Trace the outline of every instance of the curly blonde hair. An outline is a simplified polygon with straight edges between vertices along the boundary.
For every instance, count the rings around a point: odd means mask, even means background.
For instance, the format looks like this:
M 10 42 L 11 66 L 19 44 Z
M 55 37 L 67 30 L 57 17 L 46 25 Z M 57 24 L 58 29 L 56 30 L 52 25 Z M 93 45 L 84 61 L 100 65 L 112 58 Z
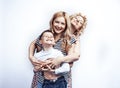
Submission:
M 70 20 L 72 20 L 72 19 L 77 17 L 78 16 L 82 17 L 83 18 L 83 22 L 81 27 L 80 27 L 78 31 L 77 29 L 74 33 L 75 36 L 80 36 L 83 32 L 86 27 L 87 23 L 87 19 L 86 16 L 80 13 L 75 13 L 77 14 L 74 14 L 70 16 Z

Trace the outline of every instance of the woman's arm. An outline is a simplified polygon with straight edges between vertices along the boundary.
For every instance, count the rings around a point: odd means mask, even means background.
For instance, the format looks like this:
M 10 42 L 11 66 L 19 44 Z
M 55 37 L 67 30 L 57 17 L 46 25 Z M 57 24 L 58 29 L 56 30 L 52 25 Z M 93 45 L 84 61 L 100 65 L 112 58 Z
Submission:
M 80 56 L 80 42 L 78 41 L 75 42 L 77 43 L 72 44 L 72 46 L 68 52 L 68 55 L 63 57 L 64 58 L 61 58 L 62 63 L 63 62 L 67 62 L 68 63 L 73 62 L 79 60 Z
M 41 65 L 39 64 L 43 61 L 37 60 L 34 56 L 35 50 L 37 47 L 35 45 L 36 40 L 35 40 L 30 44 L 29 49 L 29 59 L 34 66 L 39 65 Z
M 32 42 L 31 43 L 29 47 L 29 59 L 32 60 L 33 55 L 34 57 L 35 47 L 36 49 L 35 42 L 37 40 L 35 40 Z
M 52 60 L 51 66 L 53 67 L 58 65 L 62 63 L 68 63 L 73 62 L 79 60 L 80 56 L 80 43 L 77 39 L 76 43 L 72 44 L 72 46 L 68 52 L 68 55 L 66 56 L 60 57 Z

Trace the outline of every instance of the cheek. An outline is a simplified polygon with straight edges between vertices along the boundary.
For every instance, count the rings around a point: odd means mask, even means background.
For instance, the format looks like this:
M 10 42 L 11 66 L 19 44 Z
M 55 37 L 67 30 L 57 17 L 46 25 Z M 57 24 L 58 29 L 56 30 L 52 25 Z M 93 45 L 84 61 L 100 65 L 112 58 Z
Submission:
M 77 26 L 75 22 L 72 22 L 71 25 L 76 28 L 76 26 Z
M 54 23 L 53 26 L 54 27 L 58 24 Z
M 65 29 L 65 25 L 62 25 L 62 28 Z
M 81 23 L 78 24 L 80 28 L 82 25 Z
M 74 23 L 75 21 L 76 20 L 71 20 L 71 23 Z
M 76 29 L 79 29 L 81 26 L 82 25 L 76 25 Z
M 71 20 L 71 24 L 76 25 L 76 20 Z
M 72 22 L 72 25 L 75 26 L 77 24 L 74 22 Z

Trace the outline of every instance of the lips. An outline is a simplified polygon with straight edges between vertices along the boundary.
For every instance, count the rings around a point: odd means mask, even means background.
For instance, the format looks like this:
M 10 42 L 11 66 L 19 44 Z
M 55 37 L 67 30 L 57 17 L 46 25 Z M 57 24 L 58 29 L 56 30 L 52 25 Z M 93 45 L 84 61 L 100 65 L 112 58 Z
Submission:
M 59 27 L 55 27 L 55 28 L 57 31 L 61 31 L 63 29 Z
M 53 41 L 51 40 L 45 40 L 48 41 Z

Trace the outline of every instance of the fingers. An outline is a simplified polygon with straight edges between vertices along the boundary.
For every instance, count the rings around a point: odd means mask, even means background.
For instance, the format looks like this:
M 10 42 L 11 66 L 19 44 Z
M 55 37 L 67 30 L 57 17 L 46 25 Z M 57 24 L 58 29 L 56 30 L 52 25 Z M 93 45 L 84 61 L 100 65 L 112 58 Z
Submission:
M 46 65 L 47 66 L 42 67 L 42 71 L 50 71 L 51 68 L 50 67 Z
M 43 65 L 45 66 L 41 66 L 41 70 L 44 71 L 49 71 L 54 72 L 55 66 L 53 64 L 52 68 L 50 65 Z
M 55 69 L 56 66 L 53 64 L 51 66 L 52 69 Z
M 48 65 L 45 66 L 50 70 L 51 70 L 51 67 Z
M 53 69 L 49 70 L 52 72 L 55 72 L 55 70 Z
M 49 71 L 49 69 L 45 68 L 40 69 L 43 71 Z
M 55 69 L 56 66 L 53 64 L 49 64 L 49 68 L 50 67 L 53 69 Z

